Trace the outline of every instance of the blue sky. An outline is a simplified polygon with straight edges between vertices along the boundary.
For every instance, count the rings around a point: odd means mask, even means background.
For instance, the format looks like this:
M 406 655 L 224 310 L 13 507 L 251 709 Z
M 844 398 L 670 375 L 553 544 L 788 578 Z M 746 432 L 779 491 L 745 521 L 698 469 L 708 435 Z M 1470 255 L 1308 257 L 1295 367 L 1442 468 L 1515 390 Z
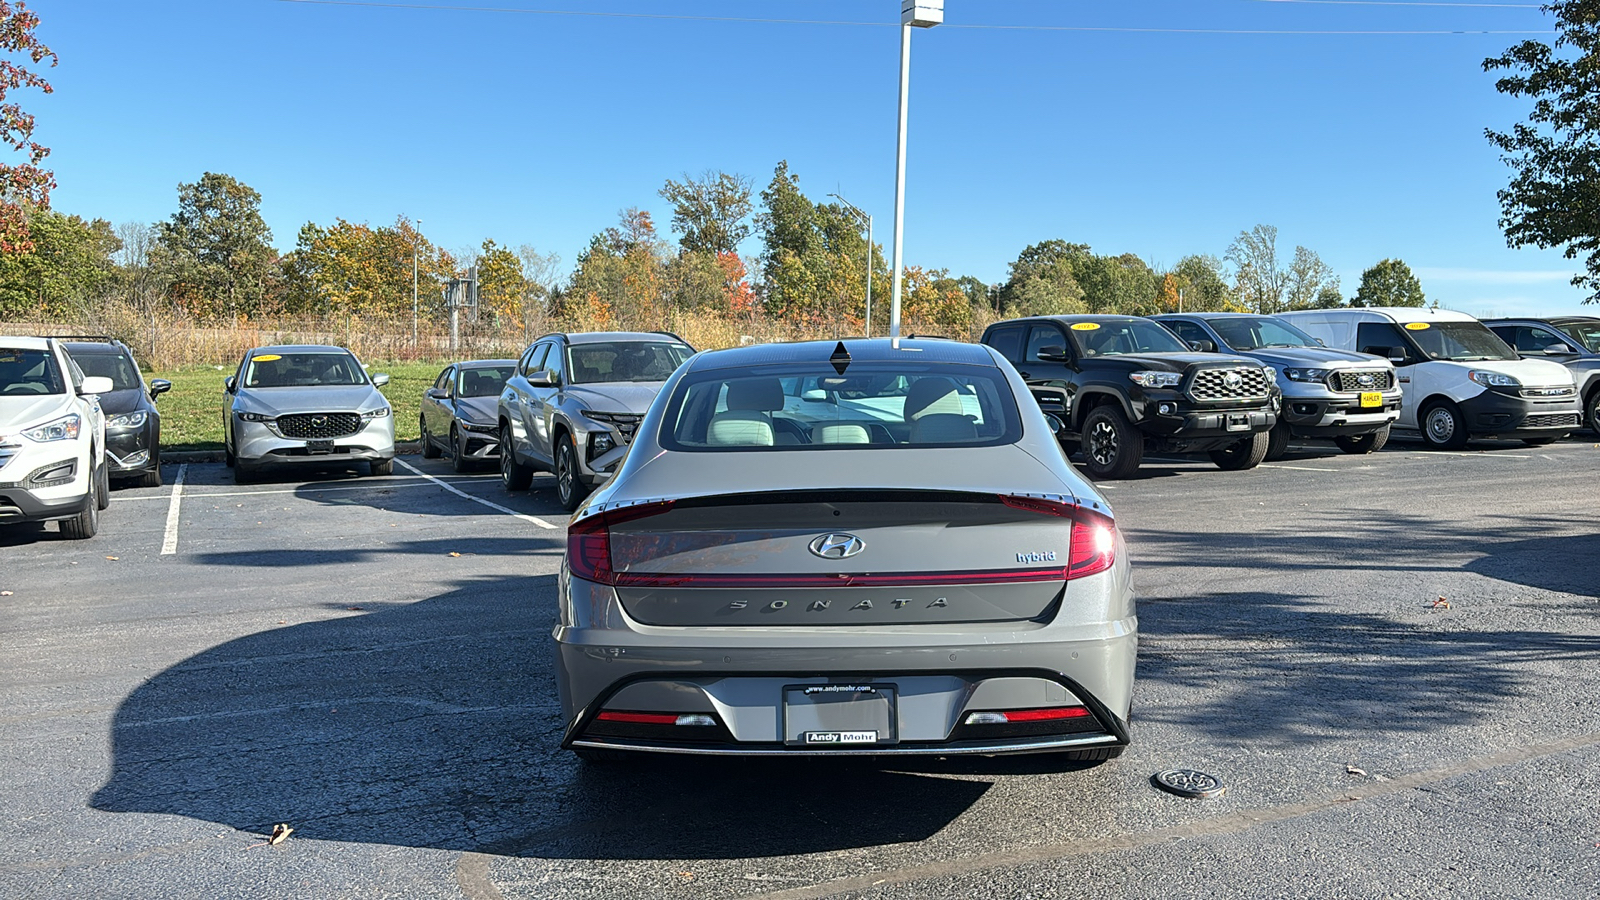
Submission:
M 290 250 L 302 223 L 420 217 L 431 240 L 453 250 L 493 239 L 559 253 L 569 266 L 590 236 L 635 204 L 670 218 L 657 192 L 665 179 L 712 168 L 742 173 L 764 185 L 783 158 L 814 200 L 836 190 L 874 215 L 886 250 L 892 213 L 899 32 L 893 25 L 793 24 L 329 5 L 273 0 L 35 0 L 43 37 L 61 57 L 51 97 L 27 96 L 60 183 L 54 205 L 87 217 L 154 222 L 174 211 L 176 185 L 209 170 L 229 173 L 258 189 L 279 249 Z M 1478 314 L 1597 312 L 1567 280 L 1580 266 L 1557 253 L 1506 248 L 1495 195 L 1509 175 L 1481 133 L 1516 122 L 1525 106 L 1496 94 L 1480 63 L 1523 37 L 1515 34 L 1261 34 L 972 28 L 959 25 L 1284 31 L 1549 31 L 1549 18 L 1533 8 L 1246 0 L 947 0 L 946 25 L 914 36 L 906 261 L 998 282 L 1026 244 L 1058 237 L 1168 265 L 1193 251 L 1221 255 L 1234 235 L 1260 222 L 1278 226 L 1284 256 L 1303 243 L 1333 265 L 1352 294 L 1362 270 L 1383 257 L 1402 257 L 1417 271 L 1430 298 Z M 446 6 L 894 23 L 899 0 L 396 0 Z

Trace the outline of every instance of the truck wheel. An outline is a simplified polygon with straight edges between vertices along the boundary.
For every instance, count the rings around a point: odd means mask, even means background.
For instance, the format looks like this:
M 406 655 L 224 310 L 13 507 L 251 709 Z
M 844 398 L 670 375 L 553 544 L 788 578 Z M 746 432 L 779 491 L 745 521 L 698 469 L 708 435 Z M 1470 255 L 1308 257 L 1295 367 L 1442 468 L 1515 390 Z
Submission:
M 503 486 L 508 491 L 525 491 L 530 487 L 533 473 L 532 469 L 519 463 L 516 459 L 512 445 L 512 434 L 509 425 L 501 428 L 501 446 L 500 469 Z
M 1259 465 L 1266 455 L 1270 439 L 1268 432 L 1260 432 L 1221 449 L 1210 451 L 1210 457 L 1219 468 L 1226 470 L 1244 470 L 1251 469 Z
M 89 480 L 90 496 L 84 510 L 73 518 L 61 521 L 59 526 L 62 536 L 71 540 L 80 540 L 92 538 L 97 533 L 101 490 L 99 478 L 92 476 Z
M 1468 435 L 1465 423 L 1461 415 L 1454 405 L 1446 401 L 1437 401 L 1423 410 L 1421 415 L 1422 435 L 1425 444 L 1432 449 L 1460 450 L 1466 446 Z
M 558 446 L 555 463 L 555 474 L 558 500 L 563 508 L 569 511 L 575 510 L 590 493 L 590 489 L 582 482 L 579 470 L 575 446 L 571 434 L 565 434 Z
M 419 417 L 419 424 L 421 451 L 422 459 L 435 459 L 441 457 L 441 451 L 434 443 L 428 431 L 425 418 Z
M 1366 454 L 1374 452 L 1384 447 L 1390 435 L 1390 426 L 1386 425 L 1379 430 L 1368 434 L 1356 436 L 1340 436 L 1335 438 L 1335 442 L 1343 452 L 1350 454 Z
M 1129 422 L 1119 407 L 1113 404 L 1106 404 L 1093 409 L 1084 421 L 1080 446 L 1085 462 L 1085 469 L 1091 477 L 1103 479 L 1121 479 L 1131 477 L 1141 465 L 1144 446 L 1143 434 Z
M 1287 452 L 1290 436 L 1288 426 L 1280 421 L 1269 431 L 1267 446 L 1264 458 L 1269 461 L 1274 461 L 1282 458 Z

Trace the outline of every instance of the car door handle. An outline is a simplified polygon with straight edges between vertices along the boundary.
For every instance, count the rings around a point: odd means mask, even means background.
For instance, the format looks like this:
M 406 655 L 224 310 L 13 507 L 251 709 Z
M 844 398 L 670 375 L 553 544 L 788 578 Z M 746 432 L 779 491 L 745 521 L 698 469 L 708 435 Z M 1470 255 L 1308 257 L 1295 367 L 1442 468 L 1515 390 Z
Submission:
M 1030 373 L 1025 371 L 1019 371 L 1019 375 L 1025 379 L 1028 379 L 1032 377 Z

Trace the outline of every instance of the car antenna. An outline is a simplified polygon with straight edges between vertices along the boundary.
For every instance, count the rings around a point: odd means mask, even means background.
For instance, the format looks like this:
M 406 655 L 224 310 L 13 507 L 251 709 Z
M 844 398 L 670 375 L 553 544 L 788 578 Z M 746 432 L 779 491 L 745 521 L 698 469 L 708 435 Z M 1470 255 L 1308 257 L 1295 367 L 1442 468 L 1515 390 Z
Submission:
M 851 362 L 852 358 L 842 341 L 839 341 L 829 360 L 833 365 L 837 373 L 842 376 Z

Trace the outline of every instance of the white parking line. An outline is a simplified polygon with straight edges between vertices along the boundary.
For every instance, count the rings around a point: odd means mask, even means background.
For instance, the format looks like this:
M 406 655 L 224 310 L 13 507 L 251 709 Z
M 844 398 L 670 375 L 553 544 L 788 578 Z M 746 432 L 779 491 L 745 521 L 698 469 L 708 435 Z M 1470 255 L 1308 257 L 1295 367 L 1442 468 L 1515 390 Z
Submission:
M 545 529 L 557 530 L 558 526 L 552 524 L 540 518 L 516 512 L 516 511 L 488 500 L 468 494 L 433 476 L 422 471 L 396 457 L 395 462 L 399 465 L 421 477 L 433 482 L 442 488 L 461 497 Z
M 187 470 L 187 463 L 179 465 L 171 494 L 161 555 L 172 555 L 176 553 L 177 549 L 180 509 L 183 486 Z
M 1287 469 L 1303 471 L 1332 472 L 1343 471 L 1339 469 L 1276 464 L 1261 463 L 1259 468 Z

